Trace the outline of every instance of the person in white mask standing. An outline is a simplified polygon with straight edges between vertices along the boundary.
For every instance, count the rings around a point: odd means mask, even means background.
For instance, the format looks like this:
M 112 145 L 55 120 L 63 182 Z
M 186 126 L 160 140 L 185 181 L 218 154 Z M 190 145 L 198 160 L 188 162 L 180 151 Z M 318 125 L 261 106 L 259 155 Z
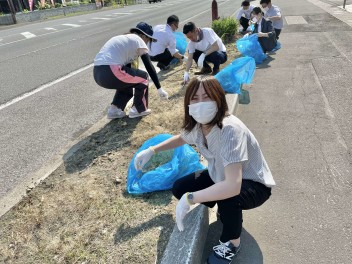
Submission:
M 283 27 L 283 19 L 281 13 L 281 11 L 279 7 L 271 4 L 271 0 L 261 0 L 260 3 L 260 4 L 262 7 L 264 12 L 264 16 L 266 20 L 272 21 L 273 25 L 276 35 L 276 39 L 279 39 L 279 36 Z
M 200 76 L 191 80 L 187 87 L 184 102 L 184 114 L 183 129 L 181 133 L 161 143 L 143 151 L 136 155 L 134 164 L 137 170 L 141 170 L 155 153 L 175 148 L 187 143 L 195 145 L 208 162 L 208 169 L 188 175 L 176 181 L 173 186 L 172 193 L 179 201 L 176 207 L 176 222 L 180 231 L 184 231 L 183 219 L 190 210 L 191 205 L 201 203 L 209 207 L 214 207 L 217 203 L 219 216 L 223 226 L 219 245 L 213 247 L 213 252 L 208 258 L 208 264 L 227 264 L 231 262 L 240 249 L 240 237 L 242 229 L 242 210 L 248 210 L 262 205 L 271 196 L 271 187 L 275 186 L 275 182 L 256 139 L 249 129 L 234 115 L 229 114 L 224 92 L 218 81 L 214 77 Z

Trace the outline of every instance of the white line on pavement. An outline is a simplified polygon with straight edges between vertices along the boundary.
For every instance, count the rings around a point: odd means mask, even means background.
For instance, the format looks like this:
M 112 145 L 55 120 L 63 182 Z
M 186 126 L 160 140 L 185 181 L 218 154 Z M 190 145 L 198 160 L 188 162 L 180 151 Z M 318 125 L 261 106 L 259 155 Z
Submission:
M 47 27 L 43 29 L 50 30 L 55 30 L 53 31 L 57 30 L 57 29 L 49 27 Z
M 134 13 L 114 13 L 112 14 L 119 15 L 130 15 Z
M 56 80 L 49 83 L 45 84 L 30 92 L 24 94 L 4 104 L 0 105 L 0 110 L 2 110 L 7 107 L 26 98 L 39 92 L 54 85 L 71 77 L 92 67 L 93 65 L 93 63 L 84 67 L 72 72 L 71 73 Z
M 29 32 L 23 32 L 19 34 L 23 35 L 23 36 L 27 39 L 36 37 L 37 36 Z
M 81 27 L 81 25 L 75 24 L 63 24 L 62 25 L 66 26 L 75 27 L 73 28 Z
M 112 18 L 103 18 L 99 17 L 95 17 L 90 19 L 101 20 L 109 20 Z

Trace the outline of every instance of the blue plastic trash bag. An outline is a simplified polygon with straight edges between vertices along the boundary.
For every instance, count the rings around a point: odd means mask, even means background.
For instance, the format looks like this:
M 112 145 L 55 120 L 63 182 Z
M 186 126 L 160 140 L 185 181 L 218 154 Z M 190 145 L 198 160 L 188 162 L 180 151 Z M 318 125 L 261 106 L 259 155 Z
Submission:
M 267 57 L 260 45 L 257 34 L 252 34 L 248 36 L 246 36 L 236 41 L 236 45 L 239 52 L 244 56 L 250 57 L 254 58 L 257 64 L 261 64 L 266 58 Z
M 281 48 L 281 44 L 278 40 L 277 43 L 277 44 L 272 51 L 273 52 L 279 50 Z
M 160 134 L 147 140 L 140 148 L 134 156 L 130 163 L 128 170 L 127 183 L 127 191 L 131 194 L 139 194 L 156 191 L 171 189 L 175 181 L 180 178 L 199 170 L 206 169 L 199 161 L 199 157 L 196 151 L 190 146 L 186 144 L 182 146 L 175 148 L 172 153 L 171 160 L 156 168 L 147 172 L 137 171 L 134 166 L 134 160 L 137 153 L 172 137 L 172 135 L 166 134 Z
M 254 76 L 255 71 L 256 67 L 255 60 L 250 57 L 242 57 L 233 61 L 214 76 L 219 82 L 222 87 L 226 93 L 232 93 L 241 94 L 241 84 L 250 84 Z
M 174 33 L 176 40 L 176 48 L 179 52 L 180 54 L 184 55 L 186 51 L 187 46 L 188 44 L 186 38 L 182 32 L 174 32 Z

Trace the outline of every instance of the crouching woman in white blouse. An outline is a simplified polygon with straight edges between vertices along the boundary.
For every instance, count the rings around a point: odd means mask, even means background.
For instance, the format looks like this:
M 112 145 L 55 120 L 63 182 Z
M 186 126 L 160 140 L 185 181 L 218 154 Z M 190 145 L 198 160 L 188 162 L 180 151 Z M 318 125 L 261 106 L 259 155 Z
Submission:
M 225 98 L 225 94 L 218 81 L 211 77 L 196 77 L 190 82 L 187 88 L 184 101 L 184 115 L 183 130 L 180 135 L 175 136 L 138 154 L 135 159 L 135 166 L 137 170 L 142 168 L 155 153 L 177 147 L 186 143 L 195 145 L 208 162 L 208 169 L 201 172 L 191 174 L 180 179 L 175 182 L 172 191 L 175 197 L 179 199 L 176 209 L 176 220 L 179 230 L 183 230 L 183 219 L 190 209 L 191 204 L 201 203 L 212 208 L 216 203 L 223 227 L 219 245 L 214 247 L 214 252 L 208 257 L 208 263 L 215 264 L 230 263 L 240 248 L 240 237 L 242 229 L 242 210 L 248 210 L 262 205 L 271 196 L 271 187 L 275 185 L 273 177 L 256 139 L 249 129 L 236 117 L 228 113 L 228 106 Z

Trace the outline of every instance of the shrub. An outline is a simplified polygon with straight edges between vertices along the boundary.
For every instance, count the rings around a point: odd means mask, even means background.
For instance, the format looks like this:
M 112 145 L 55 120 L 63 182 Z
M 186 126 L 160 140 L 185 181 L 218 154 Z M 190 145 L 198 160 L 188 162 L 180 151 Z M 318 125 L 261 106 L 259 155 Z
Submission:
M 28 9 L 24 9 L 23 8 L 22 13 L 28 13 L 30 11 Z
M 213 21 L 211 26 L 212 28 L 215 32 L 225 43 L 233 41 L 233 37 L 238 30 L 238 22 L 236 18 L 229 17 L 225 17 L 218 20 Z
M 55 3 L 55 8 L 61 8 L 62 6 L 62 4 L 60 3 Z

